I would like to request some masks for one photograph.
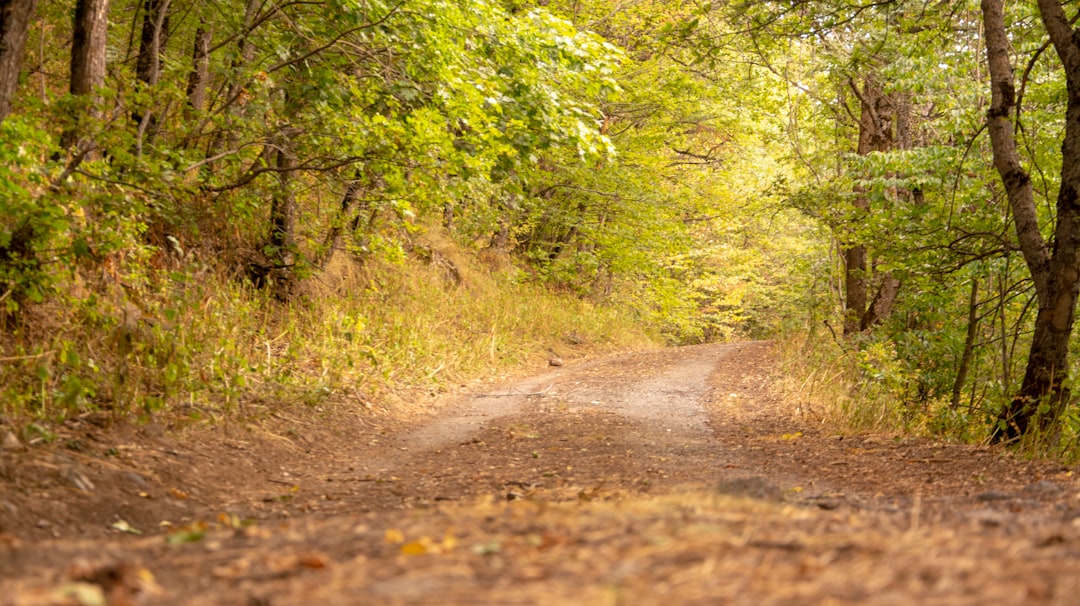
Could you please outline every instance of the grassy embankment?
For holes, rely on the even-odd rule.
[[[49,440],[49,425],[79,414],[107,414],[116,421],[167,415],[172,421],[212,422],[238,415],[257,415],[283,407],[342,405],[366,408],[407,405],[415,394],[445,391],[474,378],[542,365],[555,355],[570,358],[658,343],[626,310],[605,307],[534,284],[505,258],[485,258],[433,237],[399,262],[370,259],[361,265],[341,254],[323,273],[305,279],[295,300],[285,305],[211,264],[190,259],[160,263],[137,288],[97,271],[92,278],[76,273],[52,302],[29,308],[0,340],[0,415],[26,440]]]

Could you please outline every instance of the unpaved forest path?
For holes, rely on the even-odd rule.
[[[68,450],[6,453],[0,463],[0,603],[38,604],[143,604],[1080,604],[1080,489],[1069,467],[1019,460],[1001,450],[877,436],[841,436],[774,395],[775,364],[769,343],[750,342],[633,353],[573,364],[528,379],[458,396],[436,415],[399,432],[347,415],[334,418],[330,429],[290,416],[286,431],[170,436],[141,431],[118,436],[86,426],[72,427]],[[119,521],[144,532],[141,536],[116,531]],[[155,526],[168,519],[171,542]]]

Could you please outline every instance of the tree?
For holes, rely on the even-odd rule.
[[[1061,5],[1054,0],[1038,0],[1039,15],[1056,53],[1066,80],[1067,97],[1064,138],[1061,147],[1060,182],[1056,200],[1054,236],[1049,245],[1043,237],[1036,207],[1031,177],[1022,165],[1012,120],[1017,108],[1017,92],[1009,56],[1010,46],[1002,0],[981,0],[991,84],[991,105],[987,115],[987,128],[992,142],[994,163],[1006,191],[1014,220],[1016,237],[1035,286],[1037,313],[1023,382],[1015,397],[1000,412],[991,437],[996,441],[1012,441],[1028,434],[1051,432],[1070,398],[1068,352],[1080,282],[1080,33],[1074,30]]]
[[[868,246],[861,241],[844,248],[845,272],[845,309],[844,334],[849,335],[866,330],[889,314],[899,288],[899,282],[890,275],[884,276],[878,292],[868,306],[868,287],[872,269],[868,264]],[[848,80],[849,87],[859,100],[859,112],[857,153],[861,156],[891,151],[894,145],[897,108],[891,95],[887,95],[873,76],[867,76],[861,89],[852,78]],[[872,209],[866,191],[858,191],[853,207],[857,211],[853,223],[862,224]]]
[[[15,92],[18,82],[26,39],[31,18],[34,13],[37,0],[0,0],[0,123],[4,120],[10,110],[11,99]]]
[[[84,112],[79,112],[74,118],[75,124],[67,128],[61,137],[60,144],[62,148],[69,149],[77,143],[84,130],[83,119],[84,115],[94,117],[100,115],[93,109],[93,92],[104,84],[106,72],[106,52],[109,0],[78,0],[75,7],[73,19],[73,36],[71,52],[69,91],[74,97],[81,98],[89,105]]]
[[[136,79],[145,94],[147,90],[157,85],[160,79],[163,54],[168,38],[170,9],[171,0],[145,0],[142,5],[143,17],[140,36],[140,42],[136,66]],[[132,117],[136,127],[136,153],[140,156],[144,144],[150,141],[154,135],[156,119],[151,109],[147,107],[141,111],[134,112]],[[196,49],[196,63],[199,62]]]
[[[206,18],[200,11],[199,22],[194,34],[194,39],[191,59],[192,63],[186,88],[187,106],[191,112],[198,113],[205,109],[206,101],[206,88],[209,78],[209,56],[212,33]],[[203,8],[200,2],[199,9]]]

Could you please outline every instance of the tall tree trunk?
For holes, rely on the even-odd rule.
[[[1035,284],[1038,306],[1030,352],[1020,391],[1001,412],[992,435],[993,441],[1010,441],[1030,433],[1051,433],[1070,396],[1066,381],[1068,377],[1068,348],[1080,285],[1080,106],[1080,40],[1075,36],[1061,5],[1054,0],[1038,0],[1040,15],[1065,72],[1068,95],[1065,134],[1062,146],[1061,183],[1056,202],[1056,225],[1052,249],[1048,248],[1039,228],[1030,176],[1021,165],[1011,118],[1016,106],[1015,87],[1009,57],[1009,41],[1004,22],[1003,0],[981,0],[992,92],[991,105],[987,117],[995,164],[1004,184],[1012,212],[1018,241]]]
[[[969,301],[968,316],[965,344],[959,362],[957,371],[952,390],[950,402],[951,408],[955,409],[959,407],[961,395],[974,357],[975,341],[977,336],[979,319],[978,314],[978,278],[973,278],[972,281]]]
[[[136,64],[136,77],[139,82],[149,85],[153,85],[159,82],[161,59],[167,40],[170,0],[143,0],[143,20],[140,36],[140,46]]]
[[[92,95],[94,90],[103,86],[106,67],[106,44],[109,0],[77,0],[73,21],[73,37],[70,68],[70,93],[75,96],[87,97],[93,105]],[[81,122],[82,115],[75,117],[75,124],[64,131],[61,137],[61,147],[67,149],[73,147],[84,133],[85,127]],[[85,114],[92,118],[98,117],[100,113],[92,109]]]
[[[270,283],[278,300],[286,301],[291,297],[294,283],[295,247],[295,197],[292,186],[295,170],[295,160],[290,150],[288,141],[289,135],[286,131],[280,138],[275,156],[275,162],[280,186],[271,201],[270,212],[270,232],[268,240],[273,268]]]
[[[876,151],[887,151],[892,148],[893,110],[891,101],[871,77],[866,77],[861,90],[853,80],[848,84],[860,101],[859,138],[857,149],[858,155],[867,155]],[[845,261],[845,308],[844,335],[851,335],[864,329],[876,322],[873,307],[867,308],[870,274],[868,264],[868,251],[865,244],[856,241],[842,250]],[[858,192],[854,205],[860,215],[870,214],[870,204],[865,192]],[[890,297],[887,291],[884,298],[874,297],[879,311],[884,311],[883,305],[890,309],[895,297],[895,291]],[[854,220],[861,223],[864,218],[860,216]],[[896,291],[900,283],[895,283]]]
[[[209,78],[209,55],[212,32],[205,19],[202,15],[195,33],[194,39],[191,70],[189,74],[186,92],[188,107],[193,113],[200,113],[205,110],[206,98],[206,91]]]
[[[143,16],[140,37],[140,45],[136,65],[136,78],[140,88],[145,91],[155,86],[160,78],[162,57],[167,41],[168,25],[171,0],[144,0],[142,4]],[[136,146],[137,155],[141,155],[142,146],[153,138],[156,120],[149,106],[141,111],[135,112],[132,117],[137,126],[138,136]]]
[[[34,12],[37,0],[0,0],[0,123],[4,120],[10,111],[11,100],[16,90],[20,73],[23,55],[30,22]]]
[[[864,331],[868,330],[888,317],[891,313],[901,287],[901,281],[889,272],[881,275],[881,282],[873,299],[860,319],[859,326],[860,330]]]
[[[903,92],[895,92],[887,97],[888,107],[877,111],[879,120],[884,120],[884,115],[891,109],[892,117],[895,128],[895,137],[882,136],[876,143],[882,148],[875,151],[887,151],[891,149],[908,150],[915,147],[911,94]],[[885,272],[880,275],[878,290],[862,317],[860,323],[860,330],[865,331],[887,318],[891,313],[900,291],[902,283],[892,272]],[[908,190],[904,189],[892,192],[899,199],[905,199],[918,206],[925,205],[925,198],[919,189]],[[879,128],[888,128],[888,124],[881,122]]]

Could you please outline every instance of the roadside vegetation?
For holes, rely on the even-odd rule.
[[[116,1],[30,2],[18,70],[0,122],[0,359],[0,414],[24,441],[49,440],[51,425],[73,416],[102,413],[118,421],[160,415],[202,422],[289,405],[340,402],[380,407],[396,395],[444,390],[476,377],[599,352],[768,334],[799,307],[798,277],[816,245],[790,228],[806,221],[768,194],[777,146],[759,137],[776,124],[740,122],[713,82],[674,68],[658,38],[648,38],[656,58],[632,57],[619,42],[575,26],[565,13],[483,2],[327,3]]]
[[[641,346],[769,337],[786,338],[793,397],[830,400],[827,408],[849,425],[1030,446],[1035,451],[1074,456],[1080,424],[1070,385],[1080,220],[1076,216],[1080,124],[1067,91],[1080,85],[1080,52],[1062,25],[1071,22],[1057,3],[924,5],[902,2],[863,6],[828,2],[547,2],[540,8],[518,2],[190,0],[3,0],[0,80],[0,414],[25,440],[48,439],[50,422],[103,411],[117,420],[163,414],[206,420],[290,402],[350,401],[364,407],[395,391],[444,389],[474,377],[569,356]]]

